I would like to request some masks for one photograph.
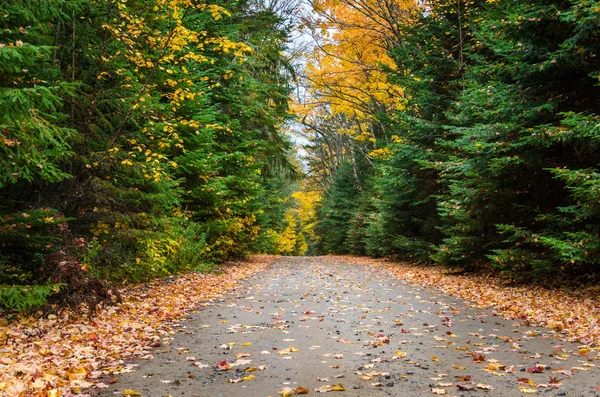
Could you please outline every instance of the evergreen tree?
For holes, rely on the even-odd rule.
[[[53,59],[53,28],[62,21],[67,19],[62,10],[68,1],[60,0],[43,0],[45,1],[1,2],[0,7],[3,17],[0,24],[0,106],[3,110],[0,114],[0,166],[2,170],[0,174],[0,188],[23,181],[54,183],[70,176],[60,168],[60,163],[70,156],[70,139],[74,134],[74,130],[64,127],[66,115],[60,111],[66,95],[73,94],[74,85],[59,80],[59,69]]]
[[[332,188],[324,199],[321,207],[317,209],[317,217],[319,221],[315,228],[315,231],[319,237],[316,248],[319,252],[326,253],[334,253],[338,254],[351,252],[354,248],[355,244],[360,244],[360,242],[350,238],[348,235],[351,229],[352,222],[360,195],[360,191],[357,186],[352,170],[352,165],[348,162],[344,162],[340,166],[335,176]]]
[[[598,163],[594,128],[599,101],[598,89],[594,85],[599,64],[593,55],[598,49],[598,23],[589,19],[589,5],[583,2],[511,1],[493,4],[474,29],[476,41],[470,52],[471,65],[467,74],[467,85],[449,113],[454,140],[439,143],[453,154],[439,168],[449,189],[440,204],[440,213],[444,221],[447,238],[434,258],[441,261],[474,261],[489,257],[499,268],[523,276],[548,274],[571,262],[581,270],[596,262],[597,232],[592,225],[596,219],[591,211],[585,217],[579,208],[585,175],[592,180]]]
[[[51,281],[43,271],[45,256],[55,251],[66,219],[54,208],[50,208],[41,196],[40,187],[61,181],[72,176],[61,166],[73,155],[71,145],[76,133],[66,122],[66,114],[61,111],[64,102],[74,94],[75,85],[70,82],[61,81],[59,67],[54,58],[54,28],[69,19],[63,12],[69,2],[61,0],[0,2],[0,109],[0,232],[0,306],[9,305],[25,309],[41,302],[56,289],[56,285],[46,285]],[[34,284],[34,287],[21,287],[22,284]]]

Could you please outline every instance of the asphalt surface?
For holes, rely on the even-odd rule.
[[[116,382],[101,390],[98,396],[131,395],[156,396],[259,397],[326,392],[341,396],[520,396],[528,393],[549,396],[597,396],[600,383],[600,362],[577,345],[562,342],[553,330],[525,326],[525,321],[503,319],[491,314],[491,310],[474,307],[467,302],[393,278],[387,271],[373,266],[342,263],[340,259],[318,258],[284,258],[269,269],[246,280],[243,287],[229,293],[226,299],[211,302],[176,325],[177,332],[162,341],[152,354],[153,358],[126,363],[125,368],[130,372],[117,376]]]

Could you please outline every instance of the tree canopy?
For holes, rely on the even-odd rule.
[[[324,193],[316,227],[322,253],[356,253],[379,256],[389,255],[474,269],[490,267],[522,279],[561,275],[598,275],[599,252],[598,206],[598,140],[600,98],[598,53],[600,42],[598,3],[586,1],[462,1],[434,0],[414,2],[353,1],[316,4],[316,11],[325,25],[317,35],[329,45],[314,48],[320,66],[309,65],[305,72],[315,99],[325,109],[316,118],[312,109],[306,110],[304,130],[309,137],[309,161],[316,188]],[[369,104],[380,103],[356,130],[370,133],[369,139],[363,139],[360,133],[348,132],[348,124],[358,125],[354,108],[358,95],[334,95],[335,79],[322,77],[331,69],[357,90],[360,85],[351,82],[358,64],[334,59],[354,56],[351,51],[341,51],[350,35],[356,36],[353,47],[365,60],[371,53],[361,50],[361,39],[369,41],[369,51],[386,50],[369,65],[375,71],[360,75],[378,79],[378,87],[393,88],[393,99],[381,103],[377,89],[365,89]],[[359,177],[352,182],[347,169],[360,161]],[[341,143],[337,136],[351,136]]]

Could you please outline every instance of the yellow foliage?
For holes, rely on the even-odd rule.
[[[135,115],[147,113],[151,120],[143,131],[147,135],[140,142],[132,139],[116,142],[107,152],[124,166],[137,166],[148,181],[159,182],[170,179],[169,169],[179,165],[172,159],[186,150],[183,139],[177,134],[184,128],[202,129],[200,122],[174,117],[167,121],[159,119],[153,115],[155,92],[163,91],[161,100],[167,100],[172,111],[176,112],[187,102],[196,102],[207,93],[198,90],[197,79],[188,77],[202,63],[214,63],[213,56],[218,52],[236,54],[236,62],[243,62],[246,55],[252,53],[252,49],[245,43],[233,41],[224,36],[210,36],[206,31],[189,29],[189,16],[202,12],[216,20],[231,16],[230,12],[221,6],[194,0],[156,0],[151,10],[152,18],[141,15],[138,2],[116,1],[116,17],[101,25],[114,41],[120,42],[120,50],[102,55],[102,62],[120,65],[128,62],[130,66],[117,68],[115,73],[128,83],[120,87],[134,90],[128,100],[121,98],[122,102],[128,102]],[[164,80],[156,84],[148,84],[148,76],[164,72]],[[112,78],[103,70],[97,79]],[[225,80],[234,77],[232,70],[225,72]],[[206,126],[206,128],[222,129],[221,125]],[[199,78],[204,81],[209,80],[208,76]],[[159,89],[167,86],[167,90]]]
[[[279,237],[277,244],[278,252],[284,255],[292,255],[296,254],[296,250],[295,250],[298,237],[296,230],[296,219],[290,209],[285,216],[286,223],[286,227],[282,233]]]
[[[298,254],[305,254],[308,250],[308,241],[316,241],[316,235],[314,231],[314,227],[317,221],[315,208],[321,200],[321,193],[314,190],[309,190],[308,186],[304,185],[301,190],[292,194],[292,198],[296,201],[296,209],[295,213],[299,225],[298,240]]]
[[[376,149],[372,151],[367,155],[372,158],[380,159],[384,160],[389,158],[392,154],[392,152],[387,148],[379,148],[381,149]]]
[[[316,215],[315,208],[321,199],[321,195],[319,192],[312,190],[304,190],[293,193],[292,196],[297,202],[297,215],[302,236],[307,238],[310,240],[314,240],[316,236],[313,230],[314,226],[316,223]]]
[[[389,2],[370,0],[317,0],[314,4],[317,16],[307,25],[320,42],[311,55],[306,71],[312,93],[328,103],[333,114],[345,114],[349,118],[364,121],[373,120],[377,111],[382,109],[401,106],[403,90],[387,80],[387,74],[383,72],[382,66],[394,69],[394,63],[387,53],[395,40],[395,23],[409,23],[408,19],[409,11],[417,7],[416,1],[407,0],[393,0]],[[299,114],[308,115],[314,110],[313,105],[307,105]]]

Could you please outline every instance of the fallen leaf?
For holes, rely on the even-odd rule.
[[[231,363],[230,362],[230,367],[235,367],[245,365],[252,363],[252,360],[250,359],[237,359],[235,362]]]
[[[525,388],[519,388],[520,392],[526,394],[530,394],[537,393],[538,391],[537,389],[527,388],[523,387]]]
[[[493,371],[504,370],[506,367],[503,365],[499,363],[488,363],[484,368],[484,370],[489,371]]]
[[[396,350],[395,356],[399,358],[405,358],[407,355],[408,354],[399,350],[397,352]]]
[[[543,373],[545,368],[543,365],[536,364],[534,367],[528,368],[527,367],[527,372],[532,373]]]
[[[332,386],[332,391],[345,391],[345,390],[344,386],[340,383],[338,383],[333,385]]]
[[[475,386],[476,388],[484,390],[493,390],[494,388],[493,386],[481,383],[477,383]]]
[[[231,366],[226,362],[228,361],[221,361],[216,364],[216,369],[221,371],[226,370],[232,369],[231,368]]]
[[[481,363],[485,361],[486,359],[484,355],[480,354],[474,354],[473,357],[473,361],[477,363]]]
[[[518,378],[517,383],[518,384],[528,384],[535,387],[536,385],[534,381],[528,378]]]
[[[279,391],[279,394],[283,397],[289,397],[294,395],[295,394],[295,390],[291,388],[287,387]]]

